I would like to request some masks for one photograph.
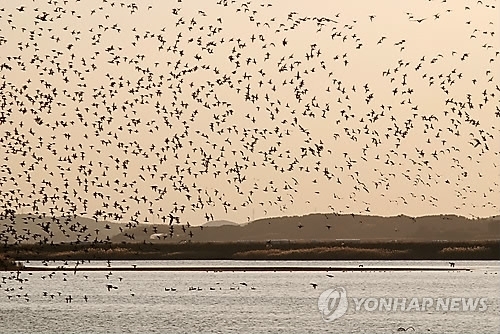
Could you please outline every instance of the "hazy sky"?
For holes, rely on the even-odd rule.
[[[244,222],[262,217],[326,212],[413,216],[448,213],[471,217],[496,215],[499,211],[499,121],[500,113],[498,13],[497,1],[405,1],[393,0],[371,1],[136,1],[67,1],[7,1],[0,13],[0,207],[21,212],[74,213],[103,220],[169,222],[169,213],[195,225],[212,218]]]

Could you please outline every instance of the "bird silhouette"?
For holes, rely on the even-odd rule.
[[[5,5],[1,13],[0,59],[0,174],[1,240],[6,244],[111,243],[119,222],[123,242],[142,242],[152,231],[164,233],[155,242],[195,241],[207,231],[193,227],[224,218],[245,222],[256,218],[324,212],[366,214],[425,214],[450,212],[472,218],[498,214],[498,181],[484,182],[484,175],[497,175],[499,97],[500,91],[494,75],[499,55],[494,7],[478,2],[464,7],[448,2],[425,4],[418,13],[388,13],[370,8],[315,16],[292,10],[285,4],[266,6],[251,2],[215,1],[208,4],[215,10],[201,10],[177,1],[173,6],[155,4],[147,5],[106,2],[99,6],[83,7],[68,1]],[[398,31],[378,33],[392,14],[401,18]],[[420,36],[430,35],[450,43],[429,43],[426,48],[419,47]],[[449,38],[450,31],[468,30],[464,36]],[[154,24],[147,28],[132,24],[146,19]],[[241,29],[233,29],[230,17],[242,24]],[[436,28],[452,22],[453,29]],[[473,69],[471,64],[483,64],[480,70]],[[161,231],[160,224],[175,227]],[[300,224],[300,234],[309,230]]]

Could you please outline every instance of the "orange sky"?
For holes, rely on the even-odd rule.
[[[122,221],[159,222],[170,213],[196,225],[211,218],[243,222],[261,217],[326,212],[416,216],[445,213],[474,217],[498,215],[499,181],[499,77],[498,12],[495,1],[355,1],[273,1],[271,6],[266,2],[166,1],[115,2],[89,1],[8,2],[0,13],[0,207],[21,212],[75,213],[104,220],[98,210]]]

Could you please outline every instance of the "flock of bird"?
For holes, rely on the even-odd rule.
[[[192,239],[190,226],[217,219],[249,221],[256,217],[301,214],[315,211],[364,214],[410,214],[453,213],[470,217],[498,215],[498,174],[500,99],[499,75],[498,12],[495,0],[419,1],[414,12],[382,11],[375,13],[332,13],[314,17],[286,7],[295,5],[233,0],[206,1],[193,5],[181,0],[150,4],[116,0],[86,1],[49,0],[18,4],[11,0],[0,7],[0,207],[3,220],[28,212],[25,230],[4,223],[0,238],[15,237],[16,243],[35,238],[28,225],[37,218],[50,217],[54,223],[41,223],[44,232],[36,241],[50,243],[55,224],[66,233],[70,226],[88,237],[90,232],[73,221],[76,216],[127,223],[123,227],[135,227],[141,223],[185,224],[184,233]],[[399,20],[397,29],[386,27],[390,20]]]
[[[109,272],[83,273],[84,274],[73,271],[66,261],[65,265],[59,267],[57,271],[44,271],[40,272],[22,271],[16,271],[4,272],[0,282],[0,289],[3,290],[6,300],[15,301],[29,302],[34,298],[38,301],[71,303],[75,301],[85,303],[92,299],[91,295],[85,292],[83,288],[78,291],[78,295],[74,294],[68,292],[70,285],[77,286],[82,286],[81,280],[88,281],[90,280],[94,286],[102,286],[102,294],[111,293],[115,290],[122,289],[127,289],[126,294],[131,297],[135,297],[136,293],[125,280],[123,276],[118,276],[112,272],[111,267]],[[210,286],[206,287],[190,285],[186,287],[185,291],[236,291],[245,289],[250,291],[257,290],[256,286],[252,286],[245,282],[233,282],[226,286],[223,282],[217,280]],[[48,281],[41,286],[50,288],[54,290],[37,291],[32,285],[31,280],[37,280]],[[156,282],[158,291],[174,293],[178,291],[178,288],[170,286],[166,287],[161,286],[162,282]],[[75,269],[80,263],[80,261],[75,264]],[[47,266],[48,262],[43,261],[44,265]],[[65,268],[69,271],[59,271]],[[86,261],[81,261],[82,265]],[[152,285],[150,288],[155,289]]]

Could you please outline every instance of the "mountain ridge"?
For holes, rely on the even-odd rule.
[[[94,242],[117,243],[137,243],[142,242],[165,243],[198,242],[280,241],[322,241],[354,240],[367,241],[444,241],[500,240],[500,220],[498,216],[474,219],[453,215],[434,215],[415,217],[403,215],[386,217],[350,214],[314,213],[301,216],[289,216],[262,218],[243,224],[222,220],[211,222],[196,226],[179,224],[158,224],[102,222],[78,216],[74,217],[53,217],[24,214],[8,218],[0,216],[0,240],[5,244],[21,243],[25,244],[46,243],[90,243]]]

